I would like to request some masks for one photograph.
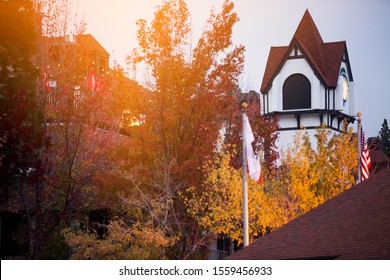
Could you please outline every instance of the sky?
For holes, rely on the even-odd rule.
[[[287,46],[291,39],[306,9],[308,9],[322,37],[325,42],[346,41],[357,97],[357,111],[362,113],[363,128],[368,137],[377,136],[385,117],[390,123],[390,92],[387,88],[390,78],[390,1],[386,0],[233,0],[236,12],[241,20],[234,27],[233,43],[237,45],[243,44],[246,48],[245,58],[245,71],[240,79],[240,86],[245,91],[254,90],[259,92],[269,52],[270,46]],[[126,69],[125,57],[137,46],[136,35],[136,23],[138,19],[152,20],[157,6],[161,4],[163,0],[71,0],[72,10],[77,11],[78,17],[84,18],[87,24],[87,33],[92,34],[109,53],[111,64],[115,60]],[[186,0],[191,14],[194,41],[199,37],[213,6],[219,12],[224,0]],[[140,80],[144,74],[138,72],[133,78]]]

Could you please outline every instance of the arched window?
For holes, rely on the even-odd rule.
[[[286,79],[283,85],[283,110],[304,109],[311,108],[311,85],[309,80],[304,75],[300,74],[293,74]]]

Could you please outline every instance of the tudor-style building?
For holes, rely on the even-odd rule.
[[[308,10],[307,9],[296,31],[288,46],[271,47],[261,86],[262,99],[263,105],[262,114],[277,115],[279,119],[280,133],[279,149],[292,143],[293,133],[303,127],[309,130],[324,125],[329,129],[339,131],[342,127],[342,123],[345,119],[348,124],[354,122],[356,113],[355,106],[355,97],[352,73],[345,41],[325,43],[322,38]]]

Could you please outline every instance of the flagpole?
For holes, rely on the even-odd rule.
[[[361,157],[361,152],[362,154],[361,147],[361,132],[362,134],[361,118],[362,114],[359,112],[357,113],[358,121],[358,182],[359,184],[362,180],[362,174]]]
[[[243,242],[244,242],[243,246],[245,247],[249,245],[249,241],[248,220],[248,201],[247,178],[247,167],[246,144],[246,128],[246,121],[245,123],[246,113],[247,103],[243,102],[245,103],[242,103],[242,159],[243,157],[242,166],[243,174],[242,172],[243,179],[242,183],[243,195]]]

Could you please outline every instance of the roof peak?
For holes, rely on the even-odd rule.
[[[279,72],[288,58],[292,48],[296,47],[300,48],[305,58],[315,72],[317,73],[320,80],[325,86],[335,88],[337,85],[339,70],[343,57],[343,53],[346,52],[346,45],[345,41],[328,43],[324,42],[316,25],[308,9],[307,8],[288,46],[280,47],[271,47],[260,90],[262,93],[266,93],[272,85],[273,80]],[[349,68],[349,62],[347,62],[348,66]]]
[[[293,37],[294,40],[294,38],[299,40],[307,44],[311,42],[317,44],[322,44],[323,42],[322,38],[316,25],[308,9],[307,8],[299,24]]]

